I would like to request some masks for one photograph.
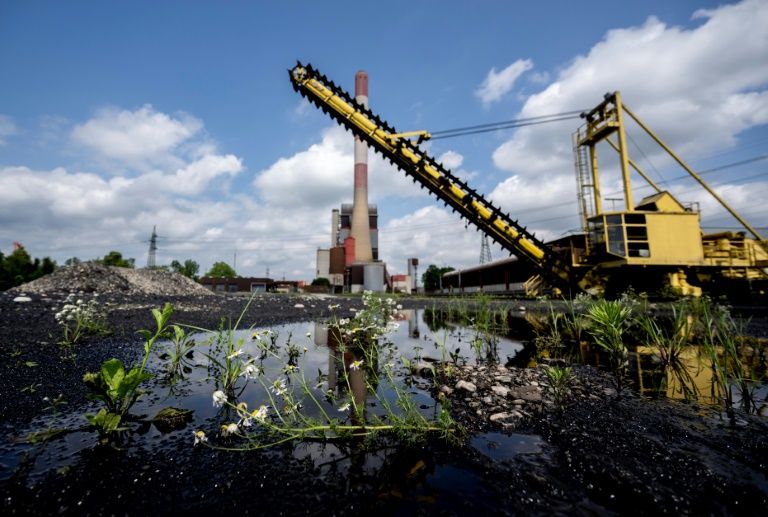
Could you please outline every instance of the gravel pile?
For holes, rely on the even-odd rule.
[[[215,295],[213,293],[192,280],[176,272],[160,270],[134,269],[106,266],[91,261],[61,268],[46,276],[10,290],[11,293],[40,294],[68,293],[73,290],[88,293],[134,295],[183,296],[194,295]]]

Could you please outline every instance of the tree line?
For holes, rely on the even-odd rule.
[[[49,257],[33,259],[23,246],[17,244],[14,250],[7,256],[0,250],[0,291],[4,291],[17,286],[30,282],[53,272],[59,267],[56,262]],[[188,259],[183,262],[174,259],[169,265],[154,266],[154,269],[174,271],[196,281],[200,281],[200,265],[192,259]],[[97,258],[89,261],[109,266],[129,268],[134,269],[136,262],[134,258],[124,258],[120,251],[111,251],[102,258]],[[233,278],[237,276],[233,268],[224,262],[216,262],[204,276],[209,277],[224,277]],[[71,257],[65,261],[64,266],[71,266],[84,262],[76,257]]]

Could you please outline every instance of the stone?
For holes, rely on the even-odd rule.
[[[501,386],[493,386],[491,389],[495,394],[503,398],[507,397],[510,390],[508,388]]]
[[[25,296],[18,296],[14,298],[13,301],[19,303],[31,302],[33,300],[29,297]]]
[[[461,389],[467,391],[471,393],[475,393],[477,390],[477,388],[475,384],[462,380],[461,380],[456,383],[455,389]]]
[[[515,399],[522,399],[527,402],[541,402],[542,398],[541,394],[535,386],[523,386],[521,387],[510,389],[509,396]]]
[[[298,303],[294,305],[294,308],[305,308],[304,304]]]
[[[496,413],[490,416],[489,419],[490,422],[499,422],[506,419],[510,418],[510,414],[506,412],[499,412],[501,413]]]

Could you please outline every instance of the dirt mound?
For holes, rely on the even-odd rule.
[[[50,294],[75,290],[88,293],[133,295],[140,294],[147,294],[176,296],[210,294],[214,294],[192,280],[178,273],[162,270],[132,269],[108,266],[90,262],[62,267],[50,274],[10,290],[17,293]]]

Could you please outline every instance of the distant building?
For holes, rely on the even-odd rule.
[[[206,288],[217,293],[228,293],[245,292],[256,293],[277,292],[292,293],[299,292],[304,286],[304,281],[275,280],[268,278],[236,278],[214,277],[202,277],[199,282]]]
[[[410,275],[400,274],[391,275],[392,291],[407,294],[412,294],[412,283]]]

